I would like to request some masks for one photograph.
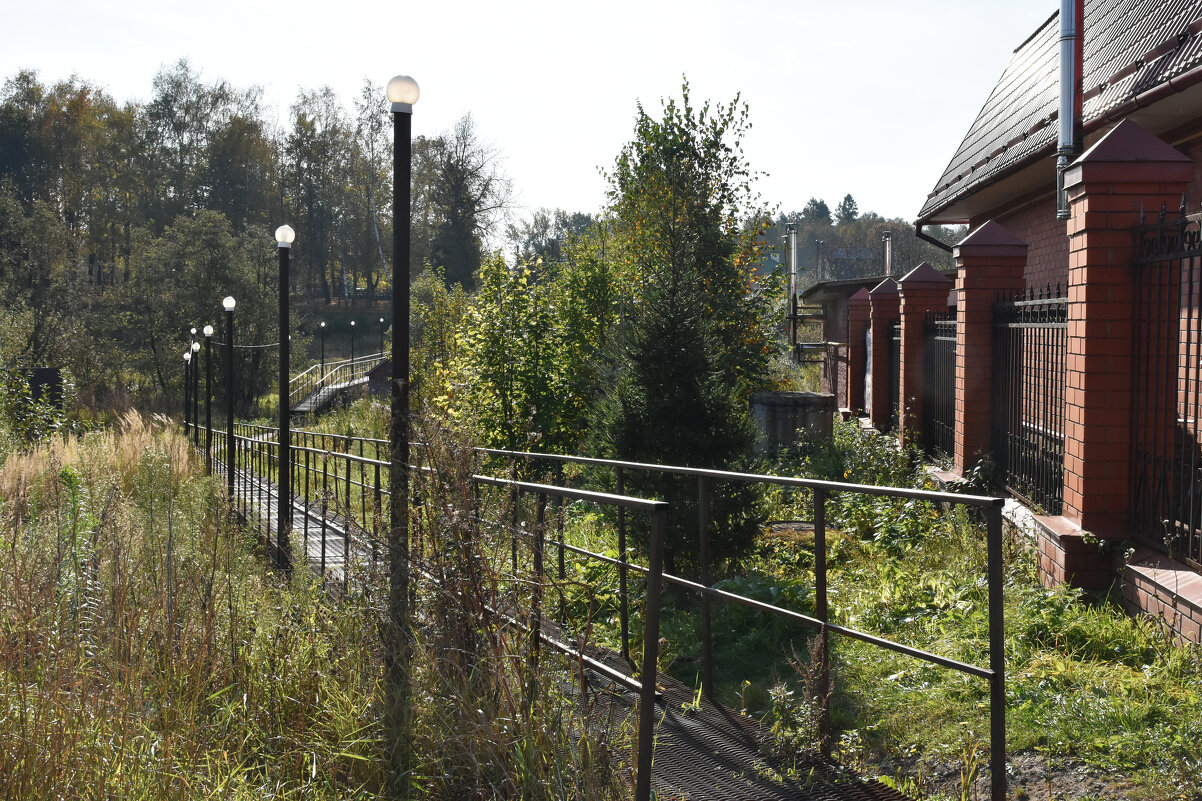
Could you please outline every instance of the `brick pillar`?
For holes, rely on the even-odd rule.
[[[1064,517],[1103,539],[1126,538],[1130,504],[1131,389],[1132,375],[1134,226],[1138,224],[1141,208],[1158,212],[1163,205],[1176,209],[1193,174],[1193,164],[1186,156],[1126,119],[1082,155],[1064,176],[1072,213],[1068,226],[1070,246],[1065,457]]]
[[[928,314],[936,311],[945,312],[948,308],[949,294],[954,285],[953,281],[940,273],[924,261],[899,280],[901,332],[901,369],[900,392],[902,400],[899,437],[904,442],[918,446],[922,444],[922,425],[924,401],[925,321]]]
[[[862,288],[848,299],[847,304],[848,334],[847,332],[848,352],[847,362],[848,370],[846,386],[845,405],[854,415],[862,412],[865,408],[865,372],[868,357],[866,329],[869,323],[871,307],[868,290]]]
[[[989,221],[971,233],[953,249],[957,267],[956,290],[958,294],[957,319],[957,342],[954,471],[961,476],[966,476],[976,462],[991,451],[991,416],[993,389],[993,346],[992,307],[999,294],[1011,296],[1023,288],[1028,246],[997,222]]]
[[[870,307],[870,328],[872,341],[869,356],[871,371],[871,396],[867,399],[871,424],[880,431],[889,428],[891,400],[889,394],[891,322],[899,317],[900,309],[900,297],[897,283],[891,278],[886,278],[869,293]]]

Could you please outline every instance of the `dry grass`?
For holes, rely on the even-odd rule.
[[[379,635],[385,590],[375,576],[334,604],[305,570],[288,581],[267,567],[253,538],[230,521],[220,480],[203,476],[203,465],[168,421],[129,414],[112,431],[52,442],[9,458],[0,470],[0,799],[331,798],[382,797],[386,787]],[[501,605],[508,580],[493,562],[490,543],[459,509],[469,500],[462,460],[450,446],[443,449],[440,481],[425,492],[421,535],[427,546],[427,569],[446,580],[439,592],[424,584],[419,593],[415,686],[417,704],[413,740],[417,769],[410,779],[411,794],[423,798],[619,798],[627,787],[625,775],[610,757],[609,741],[549,658],[532,673],[526,637],[486,619],[483,609]]]
[[[164,422],[127,414],[117,430],[54,443],[11,457],[0,472],[0,742],[0,796],[7,798],[346,797],[355,788],[378,783],[370,758],[373,727],[367,714],[376,687],[366,644],[369,618],[352,606],[334,612],[304,580],[290,585],[271,579],[216,500],[221,494],[182,439]]]

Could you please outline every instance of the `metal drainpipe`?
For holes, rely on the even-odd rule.
[[[929,224],[920,220],[915,222],[915,236],[920,239],[933,245],[949,253],[953,252],[953,247],[929,235],[924,233],[922,229]]]
[[[1083,152],[1082,115],[1083,104],[1082,85],[1083,53],[1083,12],[1084,0],[1061,0],[1060,19],[1060,68],[1059,140],[1057,154],[1057,220],[1067,220],[1071,216],[1064,187],[1065,174],[1073,160]]]

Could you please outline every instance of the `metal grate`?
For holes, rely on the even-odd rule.
[[[1197,214],[1191,221],[1182,207],[1180,216],[1170,222],[1163,211],[1158,221],[1137,229],[1139,253],[1134,265],[1135,292],[1134,387],[1132,426],[1132,523],[1137,536],[1145,542],[1197,566],[1202,566],[1202,436],[1198,420],[1202,409],[1202,310],[1198,301],[1202,288],[1202,247]]]
[[[1065,387],[1067,342],[1067,298],[1062,297],[1059,285],[1054,290],[1049,286],[1006,300],[999,300],[994,306],[994,339],[992,445],[1000,477],[1007,489],[1048,514],[1061,514],[1063,498]]]
[[[955,444],[955,376],[957,325],[955,311],[928,314],[924,322],[924,380],[923,419],[923,447],[927,454],[933,457],[947,457],[953,453]]]
[[[658,799],[704,799],[714,801],[905,801],[908,797],[876,781],[856,779],[840,766],[815,754],[806,756],[790,767],[798,779],[785,778],[785,766],[766,752],[764,744],[768,736],[758,722],[703,698],[699,710],[685,714],[682,706],[693,703],[695,691],[667,674],[658,673],[656,682],[663,688],[662,701],[656,705],[656,745],[652,783]],[[638,695],[619,686],[608,684],[602,676],[590,675],[590,682],[600,702],[617,706],[617,714],[632,714]],[[619,655],[597,648],[589,654],[618,671],[629,670]]]

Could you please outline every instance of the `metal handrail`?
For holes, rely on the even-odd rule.
[[[307,398],[327,387],[351,381],[359,373],[361,367],[364,373],[386,360],[386,356],[382,351],[349,359],[326,363],[326,369],[318,375],[309,375],[321,365],[314,365],[289,381],[289,406],[294,407]]]
[[[615,565],[619,568],[623,655],[629,654],[628,607],[626,572],[630,570],[695,591],[702,597],[703,690],[708,695],[713,691],[712,638],[709,624],[711,599],[737,603],[791,619],[818,629],[821,638],[819,697],[824,697],[829,683],[828,634],[837,634],[990,681],[991,774],[994,800],[1005,799],[1005,759],[1004,626],[1002,600],[1002,498],[906,488],[856,484],[815,479],[543,453],[475,447],[476,453],[516,460],[534,460],[605,467],[615,470],[616,493],[602,493],[486,475],[471,475],[473,483],[514,489],[519,492],[616,505],[619,509],[619,560],[559,542],[561,566],[566,551]],[[826,496],[836,492],[968,506],[982,510],[987,520],[989,668],[981,667],[922,650],[829,621],[826,582]],[[806,489],[814,493],[815,615],[811,616],[709,586],[708,544],[709,536],[709,495],[714,481],[767,484]],[[630,498],[623,489],[626,471],[654,472],[695,478],[698,482],[698,534],[701,545],[701,582],[663,573],[661,565],[644,568],[626,561],[623,508],[652,508],[666,516],[669,507],[661,502]],[[328,481],[328,460],[335,461],[334,493],[341,481],[352,515],[351,486],[360,487],[360,503],[364,508],[369,489],[379,498],[386,493],[382,476],[391,461],[349,453],[351,443],[370,444],[378,449],[388,441],[294,430],[293,440],[320,437],[347,444],[347,453],[295,443],[292,447],[305,456],[304,467],[293,474],[311,475],[310,458],[321,458],[323,480]],[[276,428],[243,425],[241,430],[259,432],[259,437],[240,438],[263,446]],[[653,534],[649,556],[653,562],[662,559],[662,531],[658,538]],[[655,666],[646,664],[647,649],[654,649],[644,636],[644,675]],[[374,484],[367,483],[365,473],[369,468],[374,471]],[[360,481],[352,482],[353,465],[358,465]],[[372,538],[371,527],[363,520],[363,533]],[[340,475],[337,462],[344,461],[347,467]],[[659,589],[647,586],[648,599]],[[823,721],[824,736],[830,722]],[[378,499],[372,509],[378,515]]]

